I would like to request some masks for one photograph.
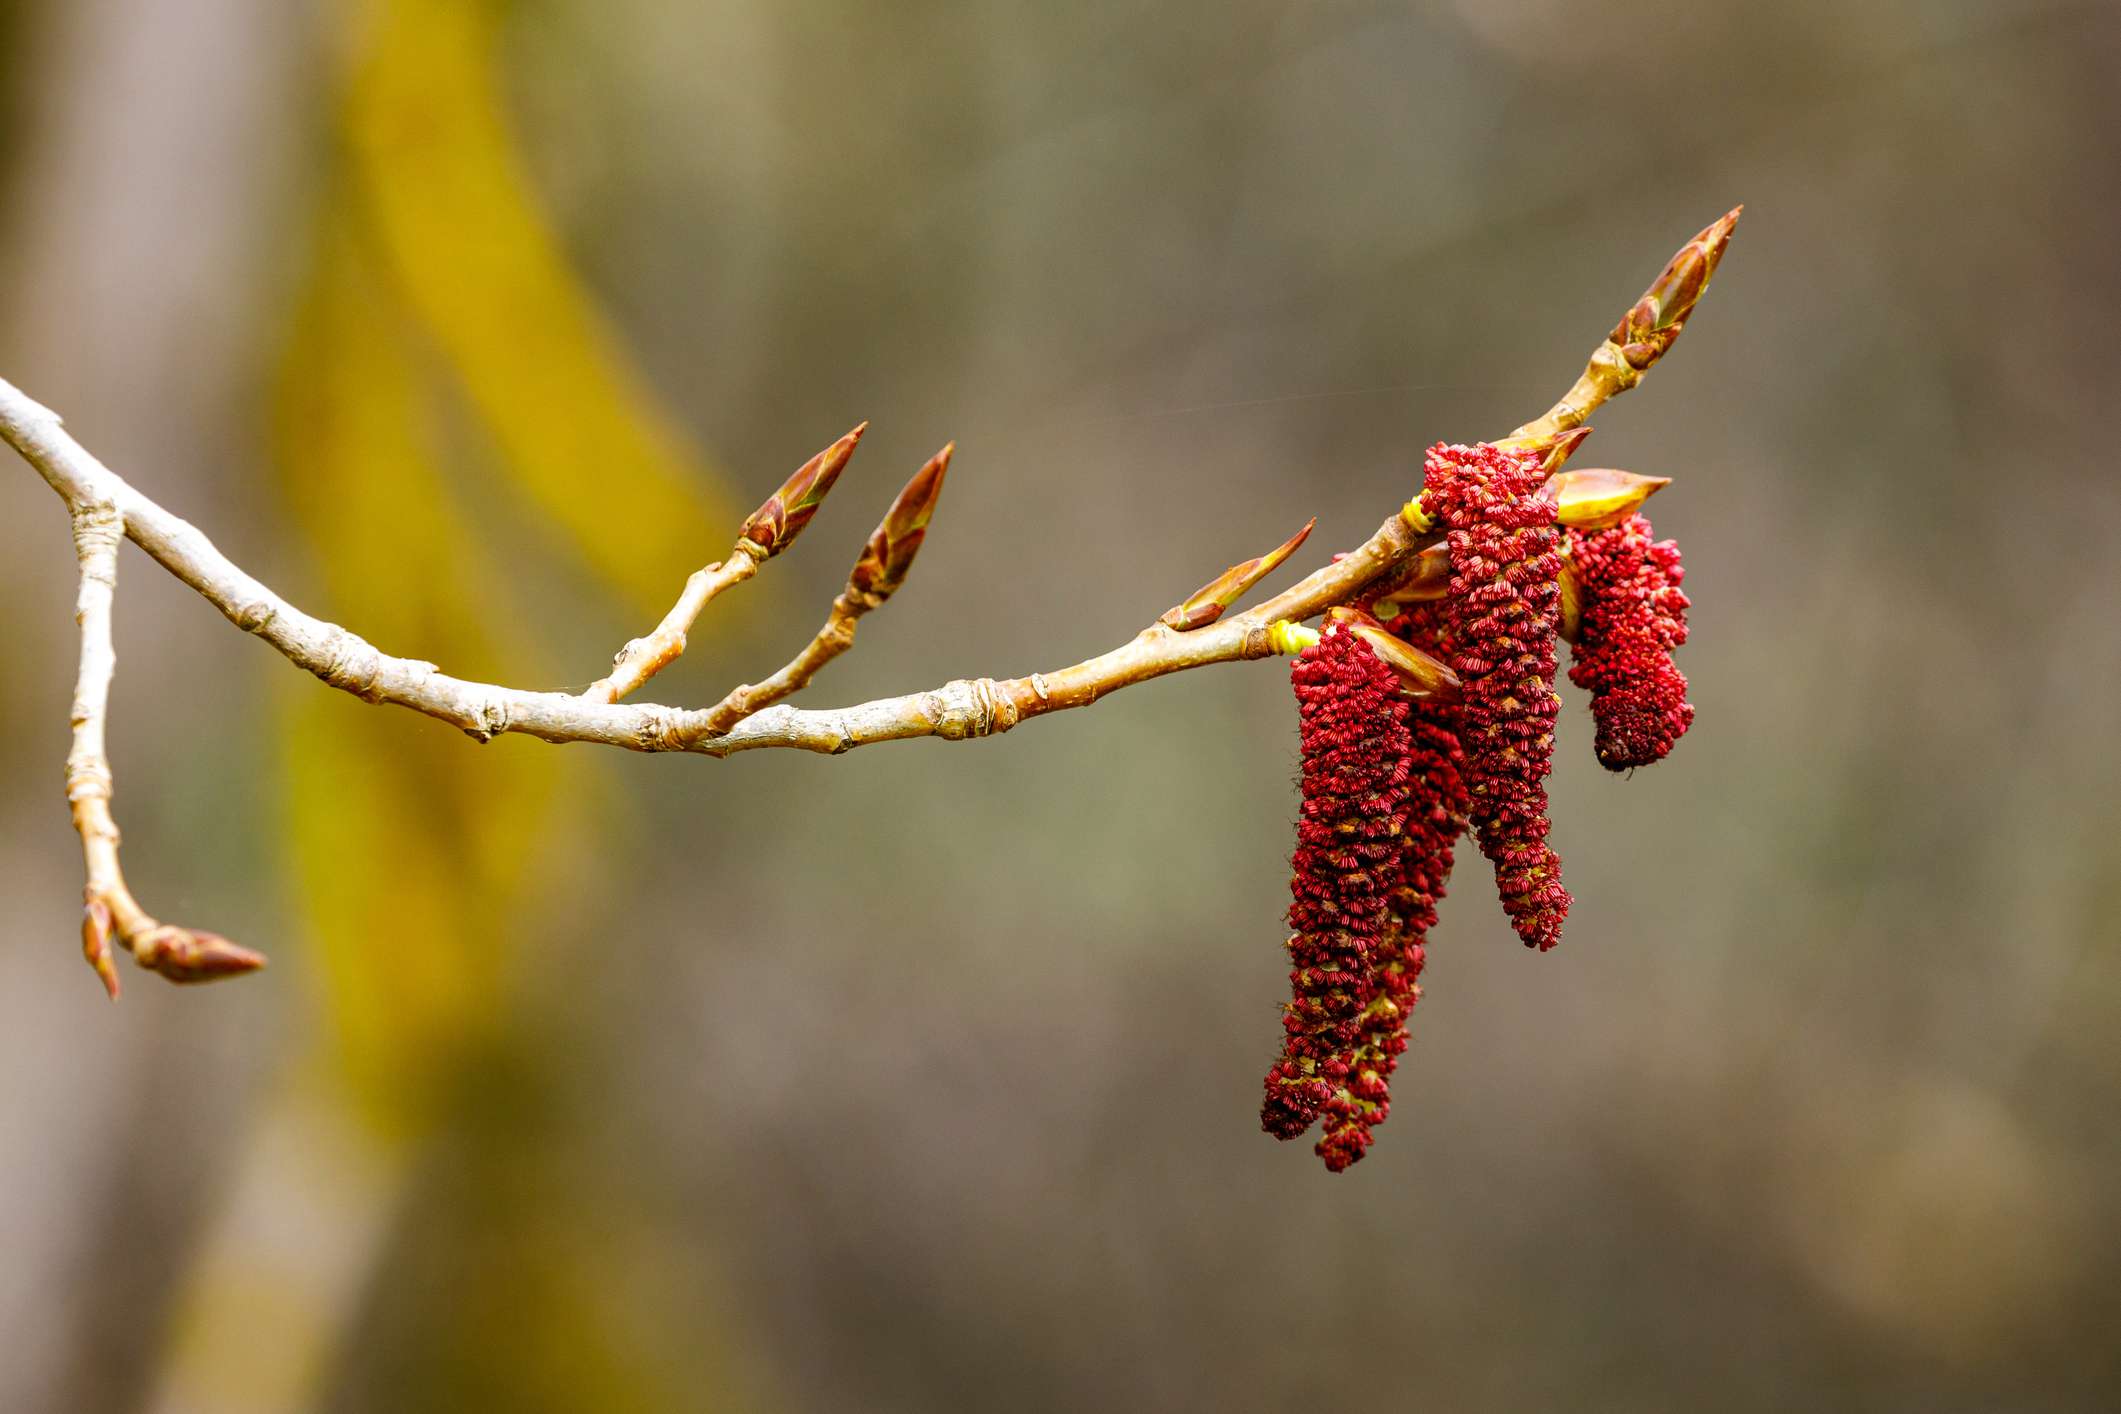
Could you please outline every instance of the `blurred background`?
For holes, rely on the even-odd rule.
[[[1317,514],[1313,552],[1353,545],[1412,490],[1424,444],[1497,435],[1544,409],[1674,248],[1738,200],[1748,211],[1710,297],[1643,388],[1601,412],[1586,462],[1678,477],[1652,511],[1688,553],[1696,727],[1667,764],[1622,780],[1598,769],[1571,689],[1553,810],[1577,905],[1558,953],[1517,947],[1476,857],[1446,903],[1390,1124],[1345,1178],[1257,1131],[1258,1081],[1276,1046],[1296,745],[1284,671],[1264,664],[1185,674],[989,742],[681,760],[462,736],[322,689],[128,549],[121,574],[112,748],[129,878],[149,910],[267,950],[261,977],[182,992],[130,968],[114,1008],[78,957],[80,855],[62,803],[75,585],[65,517],[27,467],[0,466],[0,1407],[12,1411],[1319,1409],[1389,1400],[1440,1409],[2087,1410],[2121,1406],[2121,642],[2109,393],[2120,373],[2121,11],[2106,2],[1457,3],[857,4],[840,0],[0,0],[0,373],[59,410],[86,445],[291,598],[404,654],[523,685],[586,685],[789,470],[863,417],[875,427],[804,542],[723,602],[647,697],[696,705],[773,668],[810,633],[892,492],[947,438],[960,454],[912,582],[804,700],[826,704],[1075,662]]]

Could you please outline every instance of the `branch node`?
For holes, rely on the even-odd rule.
[[[233,607],[228,616],[243,631],[253,634],[262,634],[278,617],[278,606],[268,599],[253,599],[239,603]]]
[[[1017,724],[1019,714],[1014,702],[993,679],[982,678],[973,680],[953,680],[932,695],[936,736],[952,741],[1001,734]]]
[[[92,799],[110,800],[115,786],[113,774],[106,762],[99,760],[77,760],[70,757],[66,765],[66,798],[71,803]],[[116,829],[113,824],[108,831],[108,838],[115,844],[118,838]]]
[[[108,500],[86,501],[73,507],[71,520],[79,571],[82,580],[114,590],[116,569],[115,550],[125,532],[125,522],[116,505]]]
[[[462,728],[467,734],[482,745],[509,730],[512,723],[512,715],[505,700],[495,695],[487,695],[476,702],[472,709],[472,720]]]
[[[689,724],[689,718],[696,716],[677,708],[656,704],[642,704],[637,709],[641,715],[635,734],[638,747],[646,753],[683,751],[689,748],[697,734]]]
[[[322,661],[313,671],[325,683],[372,703],[383,700],[378,686],[384,667],[384,656],[378,648],[344,628],[338,630],[328,645]]]

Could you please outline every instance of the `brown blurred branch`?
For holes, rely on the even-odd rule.
[[[107,948],[113,936],[145,964],[176,980],[199,980],[254,968],[263,960],[211,934],[159,924],[132,899],[119,873],[103,722],[115,663],[110,634],[117,543],[121,534],[247,631],[329,685],[371,702],[401,705],[448,722],[481,741],[512,731],[554,742],[586,741],[644,751],[684,751],[718,757],[771,746],[834,754],[875,742],[933,736],[953,740],[998,734],[1033,716],[1090,705],[1114,691],[1176,671],[1297,651],[1307,639],[1304,619],[1410,584],[1409,560],[1440,540],[1416,497],[1361,545],[1252,609],[1223,620],[1221,611],[1298,546],[1302,533],[1271,554],[1234,566],[1119,647],[1082,663],[1022,678],[957,680],[931,690],[823,711],[769,705],[805,686],[822,666],[851,646],[856,619],[885,601],[905,578],[939,495],[950,447],[915,475],[872,536],[823,628],[797,657],[762,684],[740,686],[710,710],[618,701],[682,652],[686,633],[708,601],[794,541],[834,484],[867,424],[812,458],[745,522],[730,558],[694,574],[658,629],[620,650],[612,674],[579,695],[519,689],[450,677],[433,664],[391,656],[340,625],[306,615],[228,559],[206,536],[111,472],[66,432],[58,416],[0,379],[0,435],[40,472],[74,515],[81,574],[82,658],[66,784],[88,869],[85,951],[116,994]],[[1672,342],[1706,286],[1737,216],[1735,210],[1684,247],[1601,347],[1583,378],[1547,415],[1513,433],[1512,443],[1543,449],[1554,467],[1582,440],[1581,423],[1601,402],[1631,387]],[[1604,509],[1615,493],[1606,473],[1587,474],[1581,502]],[[1448,691],[1447,670],[1429,686]]]

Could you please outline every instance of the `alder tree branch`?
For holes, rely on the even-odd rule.
[[[619,650],[611,673],[579,695],[458,679],[425,662],[389,655],[345,627],[305,614],[226,557],[205,535],[106,467],[64,430],[60,417],[0,378],[0,436],[40,473],[73,514],[80,573],[81,660],[66,786],[87,869],[84,951],[115,997],[112,940],[173,981],[198,981],[254,969],[264,959],[212,934],[158,923],[133,900],[120,874],[104,728],[115,659],[109,631],[121,534],[228,618],[328,685],[374,703],[392,703],[445,721],[483,742],[508,732],[555,742],[591,742],[647,752],[681,751],[717,757],[770,747],[834,754],[876,742],[926,737],[959,740],[999,734],[1030,718],[1090,705],[1114,691],[1177,671],[1298,651],[1316,636],[1298,625],[1329,610],[1395,593],[1419,598],[1440,557],[1420,556],[1442,539],[1415,497],[1359,546],[1254,607],[1225,619],[1222,612],[1299,547],[1309,527],[1276,550],[1228,570],[1115,649],[1080,663],[1023,677],[959,679],[929,690],[819,711],[777,705],[852,645],[856,622],[899,588],[924,537],[953,449],[948,446],[914,476],[872,536],[823,627],[794,659],[762,683],[742,685],[707,709],[620,702],[683,652],[687,633],[707,604],[793,543],[838,478],[867,426],[865,422],[806,463],[742,526],[730,557],[695,573],[657,629]],[[1582,441],[1584,419],[1607,399],[1631,388],[1677,336],[1719,261],[1739,213],[1735,209],[1685,246],[1595,353],[1579,381],[1546,415],[1518,429],[1505,444],[1541,450],[1552,470]],[[1559,475],[1561,518],[1585,517],[1655,490],[1654,479],[1585,471]],[[1455,691],[1448,669],[1417,654],[1399,664],[1410,693]]]

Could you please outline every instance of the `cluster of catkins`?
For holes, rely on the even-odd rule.
[[[1292,1000],[1285,1006],[1283,1052],[1266,1076],[1262,1127],[1287,1140],[1324,1121],[1316,1152],[1335,1173],[1361,1158],[1389,1110],[1389,1079],[1407,1044],[1407,1024],[1459,834],[1468,827],[1494,871],[1502,906],[1522,940],[1544,951],[1554,946],[1571,902],[1550,844],[1546,792],[1558,708],[1555,643],[1563,630],[1562,576],[1569,575],[1578,602],[1571,681],[1592,693],[1598,760],[1617,771],[1659,760],[1692,721],[1685,680],[1668,656],[1686,637],[1682,572],[1675,544],[1655,541],[1639,513],[1608,529],[1563,531],[1539,453],[1439,444],[1427,454],[1422,509],[1444,532],[1450,575],[1443,597],[1410,605],[1387,625],[1392,633],[1448,665],[1460,680],[1457,701],[1405,699],[1398,676],[1347,622],[1336,620],[1291,665],[1302,747],[1302,795],[1289,910]]]

